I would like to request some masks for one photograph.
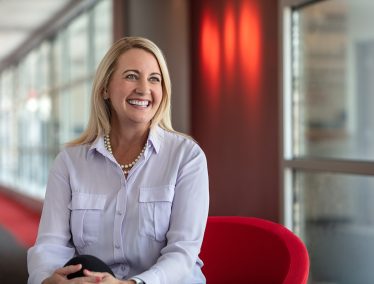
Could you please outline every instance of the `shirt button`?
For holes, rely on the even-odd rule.
[[[118,249],[120,248],[120,245],[119,244],[115,244],[115,248]]]
[[[126,275],[129,271],[129,267],[126,265],[122,265],[121,268],[122,270]]]
[[[121,216],[122,214],[122,212],[121,211],[117,211],[117,215]]]

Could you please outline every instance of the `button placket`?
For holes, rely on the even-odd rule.
[[[134,166],[130,171],[126,178],[127,181],[135,175],[139,170],[148,159],[150,155],[149,154],[149,149],[148,149],[150,146],[148,142],[147,141],[147,145],[143,154],[139,161]]]
[[[116,261],[122,261],[124,257],[123,254],[122,245],[122,225],[124,218],[126,207],[125,209],[126,203],[126,198],[127,198],[125,193],[126,181],[125,181],[121,183],[121,188],[119,191],[117,195],[116,212],[114,218],[114,232],[113,236],[114,252],[114,257]]]

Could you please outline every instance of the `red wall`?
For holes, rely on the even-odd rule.
[[[280,216],[279,171],[279,113],[278,109],[279,97],[278,68],[278,1],[270,0],[191,0],[191,39],[192,61],[191,76],[192,80],[191,97],[192,119],[191,123],[192,133],[207,155],[210,179],[210,192],[211,196],[210,215],[232,215],[255,216],[278,221]]]

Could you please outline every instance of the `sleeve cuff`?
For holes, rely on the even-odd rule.
[[[136,277],[133,277],[128,280],[132,280],[136,282],[136,284],[146,284],[144,281]]]
[[[131,278],[131,279],[137,279],[142,280],[144,284],[150,283],[155,284],[161,284],[166,282],[164,280],[163,282],[163,277],[161,275],[161,271],[155,268],[151,269],[148,270]],[[135,281],[137,280],[133,280]]]

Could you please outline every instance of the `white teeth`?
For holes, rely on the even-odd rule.
[[[134,100],[128,100],[128,102],[132,105],[140,106],[145,107],[147,107],[149,103],[148,101],[144,101],[136,100],[132,99]]]

